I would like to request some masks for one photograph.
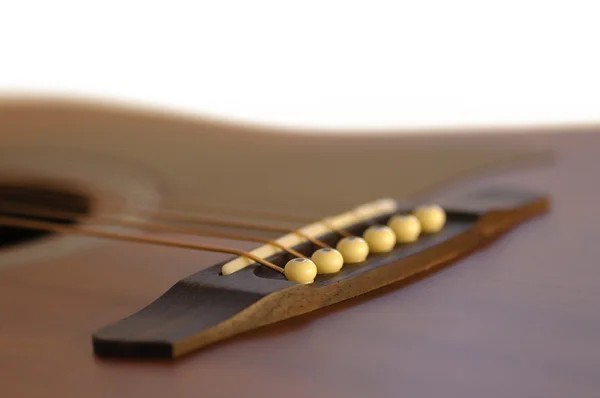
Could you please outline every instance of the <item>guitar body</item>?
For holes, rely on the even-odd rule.
[[[514,185],[549,194],[554,204],[551,213],[508,234],[495,245],[425,279],[406,285],[393,285],[302,316],[267,326],[206,348],[175,361],[147,361],[101,358],[93,354],[91,335],[99,329],[139,311],[185,277],[223,261],[232,255],[78,236],[49,234],[0,243],[0,396],[13,397],[259,397],[399,397],[507,397],[596,397],[600,387],[600,268],[599,221],[600,186],[596,183],[600,138],[592,129],[554,129],[546,131],[445,132],[396,134],[368,132],[282,131],[269,127],[247,126],[101,105],[7,100],[0,104],[0,196],[16,193],[41,200],[46,197],[84,213],[116,213],[137,215],[168,208],[188,212],[205,211],[205,204],[320,218],[380,197],[407,199],[451,195],[489,185]],[[139,231],[149,236],[252,249],[255,243]]]

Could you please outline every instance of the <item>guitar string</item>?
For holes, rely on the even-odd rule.
[[[163,221],[172,222],[199,223],[208,225],[230,227],[236,227],[255,230],[262,230],[275,232],[294,233],[316,245],[323,248],[331,248],[325,243],[300,232],[301,231],[267,225],[248,222],[231,222],[217,219],[197,214],[182,213],[181,211],[164,209],[166,210],[160,210],[154,214],[154,217]],[[338,229],[332,226],[324,220],[321,220],[320,223],[333,232],[344,237],[350,237],[354,235],[344,230]],[[303,221],[307,222],[315,222],[311,219]]]
[[[232,254],[248,258],[258,263],[281,273],[285,272],[282,268],[251,253],[242,250],[209,245],[204,245],[187,243],[164,239],[151,238],[108,232],[49,222],[19,218],[15,217],[0,215],[0,225],[12,227],[40,230],[45,230],[60,233],[73,234],[124,241],[138,243],[143,243],[205,251]]]
[[[215,210],[221,213],[232,213],[247,217],[267,218],[280,221],[300,222],[309,223],[314,222],[314,219],[310,217],[294,216],[272,212],[250,209],[234,208],[225,206],[201,203],[194,203],[194,206],[213,211]],[[324,220],[319,222],[332,231],[342,236],[347,237],[353,236],[352,234],[344,230],[336,228],[332,226]],[[175,210],[166,209],[160,211],[167,214],[185,214],[185,212]]]
[[[142,220],[137,220],[117,217],[113,215],[100,214],[86,220],[94,224],[109,225],[111,224],[119,226],[141,228],[153,232],[178,233],[197,236],[212,237],[243,241],[249,241],[262,243],[274,246],[296,257],[307,258],[306,256],[295,250],[270,239],[242,234],[205,230],[197,228],[189,228],[178,226],[163,225]],[[73,220],[77,220],[83,217],[81,214],[65,211],[38,208],[28,205],[9,203],[0,201],[0,208],[11,213],[17,213],[22,216],[46,217]]]
[[[195,223],[220,227],[232,227],[253,230],[295,234],[322,248],[330,248],[330,246],[324,242],[298,230],[288,228],[280,227],[257,223],[220,220],[212,217],[195,214],[182,214],[177,211],[173,212],[168,210],[164,211],[160,210],[153,214],[153,218],[167,222],[182,222],[195,224]]]
[[[157,224],[146,221],[126,219],[113,215],[100,215],[96,214],[94,218],[100,218],[104,221],[102,224],[112,223],[123,226],[139,227],[150,231],[183,233],[193,235],[259,242],[275,246],[288,253],[300,258],[307,258],[305,255],[269,239],[246,235],[203,230]],[[208,225],[290,233],[294,233],[323,248],[330,248],[327,244],[300,231],[279,227],[254,223],[247,223],[219,220],[200,215],[184,216],[179,212],[166,210],[158,213],[158,218],[167,221],[200,222]],[[17,205],[13,203],[0,202],[5,207],[11,206],[13,212],[26,213],[30,216],[73,219],[82,216],[76,213],[46,209],[33,209],[26,205]],[[84,230],[73,226],[71,232],[80,234],[104,237],[131,241],[161,244],[171,246],[179,242],[159,240],[150,241],[150,239],[140,238],[118,234],[109,234],[99,231]],[[236,249],[213,247],[206,245],[195,245],[195,249],[237,254],[251,259],[278,272],[283,272],[283,269],[271,263],[256,256],[250,257],[250,253]],[[325,221],[320,222],[328,228],[343,237],[354,236],[346,231],[334,228]],[[70,233],[61,223],[50,229],[56,232]],[[241,208],[233,211],[238,213],[245,212]],[[265,212],[271,217],[278,217],[278,215]],[[45,227],[50,228],[50,224],[46,223]],[[42,221],[37,226],[42,227]],[[281,218],[292,219],[292,217],[285,217]],[[22,209],[28,207],[27,211]]]
[[[263,219],[266,218],[278,221],[301,222],[310,222],[314,221],[314,217],[298,216],[267,211],[243,208],[235,208],[219,205],[186,201],[182,206],[191,206],[203,209],[202,214],[208,211],[212,212],[218,212],[222,214],[236,214],[245,217],[254,217]],[[173,213],[180,213],[185,214],[185,211],[172,210],[168,209],[166,211]]]
[[[301,231],[293,229],[268,225],[266,224],[231,221],[221,220],[210,217],[199,215],[187,216],[185,217],[177,212],[168,212],[159,211],[153,214],[153,218],[168,222],[180,222],[195,223],[220,227],[228,227],[260,231],[275,232],[290,234],[295,234],[321,248],[331,248],[328,244]],[[95,217],[109,220],[115,223],[115,220],[124,220],[117,215],[96,214]]]

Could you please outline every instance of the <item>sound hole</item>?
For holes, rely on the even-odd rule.
[[[76,218],[90,213],[91,207],[91,199],[80,192],[52,185],[32,184],[7,184],[0,183],[0,215],[67,224],[76,224]],[[33,241],[49,236],[53,232],[3,226],[0,225],[0,249]],[[56,211],[71,214],[76,217],[50,217],[35,215],[36,210],[41,212],[46,211]]]

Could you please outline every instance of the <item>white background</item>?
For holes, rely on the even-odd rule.
[[[422,1],[228,1],[63,1],[0,1],[0,94],[47,94],[78,95],[160,107],[180,111],[261,122],[308,126],[396,127],[587,122],[600,121],[600,35],[599,8],[594,1]]]

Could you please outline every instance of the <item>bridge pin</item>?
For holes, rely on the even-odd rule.
[[[345,263],[357,263],[365,261],[369,253],[369,246],[365,240],[359,237],[346,237],[340,240],[336,246],[336,248],[342,255]]]
[[[284,275],[288,280],[293,281],[300,283],[307,284],[312,283],[317,273],[317,268],[314,262],[308,259],[302,258],[296,258],[287,262],[284,268]]]
[[[409,243],[413,242],[417,240],[421,232],[421,224],[418,218],[414,215],[396,215],[391,218],[388,222],[388,226],[394,231],[396,238],[399,243]]]
[[[342,268],[344,263],[344,259],[342,255],[338,250],[331,248],[323,248],[314,252],[310,259],[316,264],[318,274],[327,274],[334,273],[338,272]]]
[[[430,234],[439,232],[444,226],[446,221],[446,215],[444,210],[440,206],[436,205],[428,205],[426,206],[420,206],[416,208],[413,212],[415,216],[419,219],[423,232]]]
[[[395,234],[393,230],[387,226],[381,225],[372,225],[364,232],[363,237],[369,246],[370,252],[377,253],[383,253],[391,251],[394,247],[396,243],[396,238]]]

